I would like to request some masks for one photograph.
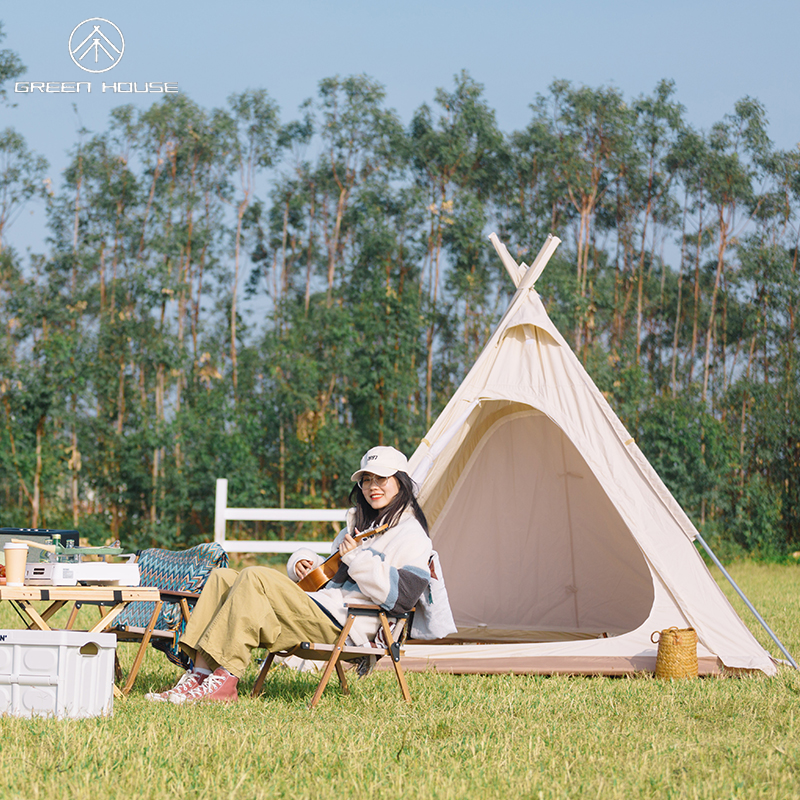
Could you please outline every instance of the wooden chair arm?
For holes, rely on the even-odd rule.
[[[162,589],[160,592],[162,600],[171,601],[169,600],[177,601],[183,598],[189,600],[196,600],[200,597],[200,593],[196,592],[190,592],[175,590],[168,590]]]
[[[415,611],[415,607],[412,607],[409,611],[395,617],[385,610],[380,606],[376,604],[354,603],[346,603],[345,608],[365,612],[384,613],[388,616],[399,619],[407,616]]]

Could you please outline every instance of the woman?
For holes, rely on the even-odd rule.
[[[254,646],[280,652],[304,641],[335,643],[347,616],[346,603],[370,602],[379,604],[392,615],[409,611],[428,585],[430,574],[428,565],[432,550],[425,517],[414,496],[414,485],[407,473],[407,458],[393,447],[374,447],[363,456],[359,470],[350,477],[355,483],[350,495],[353,506],[348,513],[347,523],[333,543],[332,554],[338,549],[342,562],[336,576],[317,592],[305,593],[296,583],[323,561],[322,557],[307,549],[296,551],[287,563],[288,578],[269,567],[249,567],[239,573],[230,569],[212,570],[179,643],[194,665],[171,690],[146,695],[150,700],[180,703],[203,700],[233,701],[238,698],[238,682],[249,662]],[[373,638],[378,628],[377,619],[359,616],[349,634],[353,643],[360,646]],[[356,542],[353,535],[385,524],[389,526],[385,531]]]

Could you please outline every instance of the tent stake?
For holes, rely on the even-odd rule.
[[[798,670],[798,665],[788,651],[756,609],[733,579],[708,545],[699,533],[695,532],[695,536],[712,560],[721,571],[736,592],[779,648],[786,657],[794,669]]]

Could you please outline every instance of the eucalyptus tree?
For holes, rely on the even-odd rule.
[[[139,430],[144,420],[148,358],[148,342],[152,335],[154,306],[159,302],[159,293],[153,291],[152,262],[142,250],[148,227],[147,179],[136,159],[136,147],[140,133],[138,116],[132,106],[114,109],[111,126],[98,155],[96,193],[93,199],[85,198],[94,207],[104,204],[98,193],[107,193],[111,200],[104,219],[100,216],[97,234],[102,248],[106,241],[111,250],[111,272],[105,308],[101,310],[98,331],[98,361],[106,361],[110,381],[98,381],[95,388],[108,415],[109,424],[104,431],[106,463],[104,473],[111,479],[106,487],[112,507],[112,532],[119,537],[123,525],[134,521],[129,514],[131,504],[136,510],[136,518],[146,516],[146,504],[141,489],[145,482],[145,464],[140,461],[138,450],[139,440],[128,435],[128,431]],[[106,281],[102,269],[100,279]]]
[[[174,291],[169,282],[177,262],[164,203],[170,165],[171,140],[165,125],[153,136],[157,141],[150,162],[152,119],[145,123],[139,111],[128,105],[113,110],[108,130],[81,143],[65,173],[64,187],[54,203],[51,221],[56,259],[72,264],[73,305],[82,309],[77,327],[91,368],[86,370],[86,379],[73,403],[76,407],[93,408],[93,415],[84,415],[72,439],[73,486],[78,463],[89,474],[84,483],[107,515],[113,535],[153,516],[152,488],[163,458],[164,399],[169,389],[164,370],[175,344],[164,340],[166,298]],[[141,451],[147,447],[155,455],[156,470]],[[73,488],[73,520],[77,515]]]
[[[30,458],[35,446],[34,431],[39,427],[41,441],[40,415],[33,406],[33,398],[28,396],[28,375],[31,365],[36,324],[41,318],[31,321],[24,293],[29,283],[13,251],[9,249],[0,255],[0,367],[0,480],[4,496],[7,519],[16,519],[21,526],[29,525],[32,518],[38,518],[39,498],[34,499],[34,465]]]
[[[674,88],[671,82],[661,81],[651,94],[638,97],[631,104],[631,135],[616,152],[616,175],[610,176],[602,201],[598,204],[593,224],[594,232],[593,245],[596,263],[592,278],[593,290],[588,299],[588,324],[585,342],[598,345],[589,354],[595,369],[602,368],[610,378],[609,365],[620,363],[628,370],[626,381],[646,393],[657,392],[666,380],[669,338],[672,332],[671,312],[675,291],[674,274],[664,259],[664,241],[673,236],[678,208],[673,196],[675,169],[671,156],[683,128],[682,107],[672,100]],[[633,410],[650,401],[644,396],[626,398]],[[605,248],[598,246],[602,235],[608,240]],[[611,380],[612,386],[621,382],[618,376]],[[635,426],[636,411],[628,423]]]
[[[395,111],[384,107],[385,87],[364,74],[344,78],[334,77],[321,80],[315,107],[319,120],[319,133],[324,154],[320,160],[317,175],[322,196],[319,208],[327,258],[327,280],[326,303],[332,305],[337,269],[342,263],[346,234],[346,216],[355,191],[376,172],[386,173],[397,166],[403,155],[403,131]]]
[[[569,81],[556,81],[551,84],[549,96],[539,95],[533,105],[532,127],[539,128],[549,143],[553,167],[551,177],[555,184],[555,191],[569,199],[570,217],[565,222],[572,228],[576,262],[575,275],[576,314],[574,332],[574,347],[586,357],[585,348],[594,326],[594,310],[589,269],[590,255],[596,255],[598,249],[593,245],[598,211],[625,168],[632,149],[635,113],[616,88],[573,87]]]
[[[16,337],[12,336],[12,329],[18,325],[13,316],[8,316],[8,302],[19,283],[23,280],[20,261],[16,253],[4,246],[8,228],[31,200],[50,198],[50,183],[44,176],[48,167],[47,161],[30,150],[22,136],[11,128],[6,128],[0,135],[0,320],[2,327],[0,334],[0,363],[7,378],[8,370],[15,362]]]
[[[418,203],[418,194],[412,187],[399,187],[386,180],[372,183],[369,191],[362,192],[359,205],[360,223],[354,237],[354,256],[349,268],[343,298],[351,313],[353,338],[350,360],[352,365],[346,384],[346,397],[354,431],[354,451],[374,444],[390,444],[402,450],[412,447],[423,431],[425,422],[419,396],[419,367],[425,356],[419,314],[421,299],[420,266],[422,253],[416,234],[425,215]]]
[[[202,355],[199,329],[204,285],[215,278],[215,267],[223,243],[219,234],[223,212],[219,186],[227,177],[220,154],[223,146],[207,112],[182,95],[155,104],[138,118],[136,148],[143,180],[140,238],[136,246],[140,272],[148,277],[150,303],[143,303],[143,320],[153,327],[140,348],[140,405],[144,412],[141,425],[147,435],[141,441],[150,454],[142,453],[142,462],[149,463],[150,485],[142,490],[146,494],[151,535],[167,519],[174,521],[176,537],[180,540],[188,490],[183,475],[186,457],[191,458],[191,445],[183,434],[185,415],[193,412],[191,405],[185,408],[184,397],[188,381],[197,380]]]
[[[266,429],[275,432],[268,450],[274,453],[277,470],[270,470],[280,504],[295,496],[302,503],[341,502],[343,464],[354,456],[352,412],[348,400],[352,385],[363,380],[353,360],[357,312],[351,293],[354,270],[361,257],[363,230],[377,224],[372,196],[401,179],[405,150],[403,131],[395,112],[384,107],[384,88],[365,75],[321,80],[317,99],[304,104],[305,120],[285,127],[282,138],[298,156],[275,183],[259,223],[257,256],[271,299],[271,318],[263,346],[265,374],[263,415]],[[318,149],[314,158],[306,158],[307,143]],[[340,477],[332,481],[326,470],[331,470]],[[377,378],[364,375],[370,385]],[[378,263],[369,267],[380,271]]]
[[[196,442],[186,437],[195,408],[185,402],[190,384],[222,378],[214,364],[223,365],[224,352],[207,350],[209,325],[203,318],[203,296],[218,281],[226,230],[221,194],[228,175],[221,135],[214,128],[209,114],[185,97],[169,98],[141,112],[129,106],[114,109],[108,130],[81,143],[65,173],[64,187],[54,201],[51,221],[56,259],[73,264],[72,306],[80,309],[78,328],[86,362],[90,364],[74,405],[84,410],[72,449],[73,479],[76,469],[83,468],[85,495],[92,494],[115,535],[125,532],[133,541],[156,541],[166,536],[181,539],[191,493],[184,476]],[[199,392],[189,392],[189,399],[202,397]]]
[[[406,450],[419,436],[424,424],[416,389],[422,351],[419,336],[419,278],[413,233],[419,221],[415,193],[374,177],[358,190],[358,224],[351,227],[348,257],[340,272],[332,305],[328,308],[326,283],[321,280],[306,311],[301,283],[282,300],[281,323],[268,329],[262,343],[264,378],[259,390],[263,399],[257,413],[263,421],[264,483],[278,504],[310,506],[346,503],[350,465],[370,443],[392,444]]]
[[[6,230],[30,200],[38,198],[46,198],[49,193],[50,185],[46,178],[48,164],[45,158],[32,152],[28,147],[23,136],[10,127],[0,132],[0,256],[3,251]]]
[[[250,259],[257,265],[251,276],[248,291],[254,294],[262,290],[269,296],[273,310],[271,323],[279,328],[283,324],[282,309],[284,303],[293,301],[298,293],[302,293],[304,310],[308,314],[312,290],[318,278],[319,266],[324,259],[316,232],[317,199],[315,178],[312,165],[305,161],[296,165],[293,171],[276,179],[269,193],[268,204],[256,203],[248,225],[253,228],[254,244]]]
[[[7,291],[0,309],[5,335],[0,347],[0,417],[3,421],[0,436],[4,457],[0,462],[6,475],[0,475],[0,484],[6,483],[8,519],[25,526],[59,526],[65,521],[60,501],[65,486],[61,478],[71,467],[75,455],[69,434],[74,431],[76,386],[85,379],[81,336],[76,323],[85,305],[75,301],[71,283],[72,266],[69,259],[31,255],[24,269],[4,270],[4,286]],[[10,489],[15,483],[18,490],[17,503],[12,503]],[[6,266],[12,262],[11,254],[7,252],[0,259]]]
[[[774,554],[796,549],[800,541],[800,495],[797,486],[800,475],[800,412],[797,389],[800,379],[796,354],[795,329],[800,293],[797,277],[798,207],[798,180],[800,164],[797,149],[786,152],[769,152],[763,163],[765,178],[748,234],[739,237],[736,249],[740,265],[736,280],[737,303],[728,302],[726,327],[735,354],[730,359],[726,392],[719,402],[738,441],[739,462],[731,488],[731,531],[745,548]]]
[[[7,91],[4,85],[6,82],[18,77],[24,73],[26,69],[18,55],[13,51],[9,49],[2,49],[0,52],[0,100],[7,102]],[[0,43],[7,37],[3,30],[3,25],[0,21]]]
[[[60,472],[60,452],[64,443],[60,421],[64,415],[63,401],[66,375],[64,354],[69,352],[69,340],[64,335],[64,322],[69,313],[59,301],[58,281],[49,279],[54,270],[44,257],[33,257],[29,270],[17,275],[6,307],[16,322],[8,332],[18,356],[13,364],[5,365],[0,383],[0,392],[5,420],[5,445],[9,450],[9,460],[26,511],[24,524],[37,527],[53,518],[45,514],[45,489]]]
[[[81,340],[74,352],[81,358],[76,368],[80,378],[70,395],[75,413],[71,452],[73,519],[78,516],[75,483],[78,471],[83,470],[86,488],[96,493],[101,507],[109,509],[110,525],[115,535],[124,516],[120,488],[125,482],[125,422],[130,399],[134,317],[138,296],[131,240],[138,242],[134,213],[139,201],[139,186],[131,166],[133,135],[131,124],[130,108],[115,110],[110,131],[79,143],[64,173],[63,185],[53,200],[49,223],[53,236],[53,255],[55,262],[70,266],[69,304],[76,312],[72,333]]]
[[[44,463],[51,453],[46,451],[45,427],[51,407],[50,380],[45,387],[36,379],[43,369],[41,353],[52,342],[42,304],[31,299],[47,290],[41,258],[37,256],[33,271],[24,267],[18,255],[7,243],[8,228],[30,201],[49,198],[49,184],[45,177],[48,166],[46,160],[32,152],[21,135],[10,127],[0,132],[0,401],[3,424],[0,430],[2,479],[9,500],[13,486],[18,490],[18,505],[28,510],[19,521],[24,524],[39,523],[42,518],[42,484]],[[0,53],[0,79],[14,77],[22,67],[9,50]]]
[[[656,256],[657,229],[670,230],[678,209],[671,194],[675,171],[670,156],[684,127],[683,106],[673,100],[674,82],[661,80],[651,96],[642,96],[633,103],[636,120],[632,151],[640,153],[645,161],[644,168],[626,170],[626,180],[634,195],[639,217],[640,237],[638,264],[635,339],[636,343],[635,360],[639,364],[643,337],[645,269],[648,256],[647,237],[652,227],[649,259],[652,264]],[[668,270],[662,264],[662,305],[663,301],[663,278]]]
[[[685,270],[693,264],[693,279],[690,285],[693,296],[690,345],[684,355],[681,372],[686,372],[686,384],[691,385],[698,343],[701,300],[701,268],[704,250],[708,243],[710,214],[705,183],[705,171],[699,166],[707,160],[707,141],[701,133],[687,127],[679,135],[668,159],[670,168],[676,174],[682,197],[681,206],[680,249],[670,375],[673,397],[678,394],[681,375],[679,373],[679,356],[683,342],[682,335],[686,322],[683,292]]]
[[[234,395],[237,391],[238,378],[237,335],[238,309],[237,305],[242,247],[243,222],[247,211],[256,196],[258,178],[263,170],[273,165],[278,153],[279,109],[263,88],[229,96],[227,109],[216,109],[213,119],[213,127],[222,140],[220,155],[225,162],[228,172],[236,176],[222,196],[234,205],[236,220],[233,245],[233,273],[230,292],[230,345],[231,373]]]
[[[704,400],[708,397],[716,324],[717,306],[730,246],[744,230],[756,213],[761,202],[757,186],[772,147],[766,132],[765,112],[763,106],[749,97],[736,102],[734,113],[712,127],[709,136],[708,160],[704,166],[709,202],[715,210],[716,222],[716,246],[714,279],[710,297],[703,365],[702,395]],[[721,364],[725,362],[725,330],[718,338],[721,345]]]
[[[465,344],[461,351],[466,361],[485,334],[483,298],[490,294],[489,277],[485,261],[478,255],[489,217],[491,201],[496,193],[503,159],[506,155],[504,140],[496,125],[495,116],[483,97],[483,87],[463,71],[455,77],[455,85],[451,92],[441,88],[435,92],[435,107],[424,104],[415,112],[410,125],[411,161],[416,183],[423,195],[428,218],[425,235],[425,256],[422,277],[427,283],[425,291],[427,319],[425,385],[425,406],[426,424],[430,424],[435,412],[434,395],[434,362],[438,331],[446,326],[447,316],[441,306],[441,279],[445,269],[444,251],[449,251],[453,270],[450,286],[454,301],[464,302],[463,328]],[[464,363],[444,365],[444,374],[463,370]],[[444,394],[449,393],[451,376],[441,388]]]
[[[509,136],[509,159],[506,172],[507,178],[500,187],[502,194],[498,201],[501,227],[512,248],[516,250],[519,259],[530,263],[542,241],[551,233],[559,232],[563,229],[567,213],[568,200],[565,187],[558,181],[561,173],[557,159],[558,141],[552,126],[550,115],[537,113],[537,108],[544,102],[541,95],[532,107],[535,116],[523,130],[512,132]]]

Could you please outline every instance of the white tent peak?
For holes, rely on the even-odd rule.
[[[440,555],[458,632],[448,644],[408,645],[406,658],[411,668],[429,667],[456,672],[551,672],[612,674],[654,669],[656,653],[650,634],[668,627],[693,627],[698,633],[701,672],[712,673],[726,667],[775,673],[775,663],[746,627],[715,582],[692,542],[698,532],[656,473],[547,314],[534,285],[561,241],[550,235],[531,266],[518,265],[494,233],[490,239],[517,288],[507,310],[477,360],[410,459],[408,468],[420,487],[420,500],[430,522],[432,542]]]

